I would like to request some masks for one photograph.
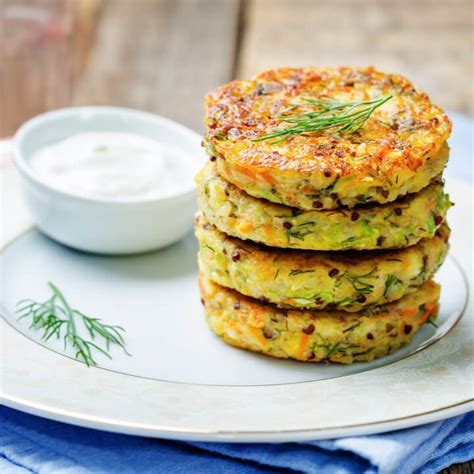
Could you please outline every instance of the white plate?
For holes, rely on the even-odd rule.
[[[171,248],[151,254],[122,258],[93,256],[68,249],[55,243],[33,230],[22,232],[29,225],[18,197],[13,175],[8,169],[8,198],[12,212],[8,212],[5,238],[10,241],[1,258],[3,320],[0,326],[2,345],[1,387],[5,404],[28,412],[74,424],[118,432],[168,438],[223,441],[289,441],[335,437],[392,430],[440,419],[471,409],[473,372],[472,339],[474,320],[469,285],[472,278],[472,221],[469,204],[472,199],[472,188],[463,182],[449,178],[448,189],[457,205],[450,211],[449,222],[453,228],[451,254],[436,278],[442,285],[440,328],[425,327],[410,346],[397,353],[369,364],[356,364],[352,366],[319,365],[277,360],[230,348],[209,331],[205,323],[196,285],[195,242],[192,236]],[[131,358],[118,350],[113,352],[113,359],[99,358],[100,368],[90,368],[62,354],[61,344],[53,342],[44,347],[14,315],[14,304],[23,297],[41,299],[48,295],[47,281],[55,282],[75,306],[110,323],[124,325]]]
[[[29,320],[18,321],[15,311],[16,302],[26,298],[44,302],[49,296],[47,281],[55,283],[72,303],[85,314],[103,318],[106,322],[126,328],[127,349],[133,356],[128,356],[121,350],[113,350],[113,360],[99,357],[100,367],[117,372],[162,381],[206,385],[255,386],[317,381],[364,372],[402,359],[432,344],[453,328],[462,314],[467,298],[467,287],[461,268],[452,258],[448,258],[438,275],[437,280],[442,285],[441,310],[437,320],[438,329],[428,324],[419,331],[412,344],[393,354],[370,363],[359,363],[348,366],[332,364],[308,364],[265,357],[247,351],[235,350],[224,344],[207,326],[197,287],[196,240],[191,235],[179,244],[155,253],[128,257],[104,257],[78,252],[59,245],[36,230],[32,230],[15,240],[4,252],[0,260],[3,273],[8,276],[3,284],[2,313],[9,324],[27,337],[59,353],[64,353],[62,340],[53,340],[43,343],[37,333],[29,331]],[[40,273],[30,269],[41,269]]]

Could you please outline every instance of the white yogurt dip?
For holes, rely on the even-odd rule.
[[[186,156],[180,149],[137,134],[109,132],[90,132],[76,134],[64,140],[38,150],[31,158],[30,165],[36,176],[43,182],[59,190],[82,197],[121,201],[149,199],[178,194],[192,187],[195,168],[190,161],[191,157]]]

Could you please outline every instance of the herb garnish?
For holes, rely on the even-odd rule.
[[[402,281],[394,275],[393,274],[389,274],[385,282],[383,297],[387,297],[395,287],[402,284]]]
[[[436,328],[440,327],[435,323],[436,322],[432,320],[431,317],[427,320],[427,324],[429,324]]]
[[[419,306],[418,315],[419,316],[423,316],[426,310],[426,306],[427,305],[423,304]],[[431,314],[430,314],[427,321],[426,320],[426,324],[429,324],[436,328],[438,328],[438,326],[434,320],[432,319]]]
[[[358,327],[363,323],[361,322],[362,321],[358,322],[343,330],[343,333],[350,332],[348,331],[353,331],[353,330]]]
[[[310,273],[314,273],[314,270],[307,270],[293,269],[289,272],[289,276],[291,277],[302,274]]]
[[[215,253],[215,249],[210,246],[207,244],[202,244],[202,248],[204,248],[209,250],[213,252],[214,253]]]
[[[317,109],[313,111],[299,113],[292,115],[283,115],[279,117],[282,123],[286,123],[292,126],[282,129],[278,129],[263,136],[252,140],[256,142],[274,138],[281,138],[271,143],[278,143],[284,140],[289,136],[298,135],[306,133],[328,130],[332,130],[335,132],[343,132],[347,134],[353,134],[361,129],[375,110],[390,100],[393,97],[391,95],[382,98],[364,101],[344,103],[332,101],[322,101],[306,98],[302,99],[303,103],[293,105],[288,111],[292,111],[298,107],[309,105]]]
[[[328,358],[336,353],[340,353],[343,355],[347,355],[347,351],[351,349],[355,349],[361,346],[354,344],[350,344],[345,346],[340,343],[336,343],[332,344],[328,343],[319,344],[314,342],[311,346],[310,350],[314,352],[314,349],[319,348],[326,350],[326,354],[325,357]],[[358,355],[354,353],[353,355]]]
[[[347,273],[344,273],[343,276],[352,286],[354,290],[361,294],[371,294],[375,286],[366,280],[375,280],[378,278],[377,271],[377,267],[373,267],[371,271],[365,274],[361,275],[351,275]]]
[[[58,339],[63,338],[65,350],[69,345],[76,351],[75,358],[82,361],[88,366],[98,366],[93,354],[96,350],[111,359],[109,352],[111,345],[117,345],[123,349],[126,354],[130,356],[125,347],[125,342],[121,333],[125,331],[123,327],[104,324],[100,319],[88,316],[71,307],[62,293],[53,283],[47,282],[52,294],[49,299],[42,303],[29,299],[22,300],[17,304],[18,308],[16,312],[19,316],[19,320],[26,318],[31,318],[29,329],[43,331],[41,338],[45,342],[54,336]],[[91,339],[86,339],[79,334],[86,331]],[[101,340],[101,344],[105,343],[105,347],[101,347],[97,339]],[[81,323],[78,329],[77,322]]]
[[[306,236],[312,233],[313,233],[315,224],[314,222],[306,222],[308,223],[303,223],[298,225],[295,227],[288,229],[287,233],[288,237],[292,237],[299,240],[304,240]]]

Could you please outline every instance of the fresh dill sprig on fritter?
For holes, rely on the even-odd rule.
[[[285,139],[289,136],[313,132],[328,130],[350,134],[354,133],[360,130],[375,110],[390,100],[393,97],[390,95],[382,98],[364,101],[343,103],[332,101],[322,101],[306,98],[301,99],[305,103],[293,105],[289,110],[291,111],[298,107],[309,105],[315,107],[314,111],[298,113],[291,115],[283,115],[279,117],[282,123],[291,124],[289,128],[278,129],[251,141],[261,141],[276,138],[281,138],[272,143],[277,143]]]
[[[88,316],[71,307],[61,291],[53,283],[47,282],[52,294],[49,299],[42,303],[30,299],[22,300],[18,303],[16,312],[19,316],[19,320],[26,318],[31,318],[29,329],[42,332],[41,339],[45,342],[54,337],[63,339],[65,351],[69,345],[75,350],[75,358],[82,361],[88,366],[98,366],[94,356],[95,351],[99,352],[111,359],[109,352],[111,345],[117,345],[123,349],[126,354],[131,355],[126,351],[125,342],[121,333],[125,331],[122,327],[104,324],[100,319]],[[84,332],[88,333],[90,339],[85,338],[80,335]],[[77,323],[80,323],[82,331],[78,329]]]

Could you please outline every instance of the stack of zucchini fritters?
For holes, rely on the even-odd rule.
[[[452,125],[444,112],[403,77],[367,69],[341,68],[285,68],[264,72],[251,80],[230,82],[206,97],[206,133],[204,141],[210,159],[198,176],[200,213],[196,218],[196,232],[199,242],[200,289],[210,327],[230,345],[282,358],[345,363],[370,360],[393,352],[410,341],[423,324],[435,318],[438,310],[439,288],[431,279],[447,254],[449,231],[444,219],[450,204],[440,177],[449,156],[447,141]],[[368,116],[357,117],[376,104]]]

